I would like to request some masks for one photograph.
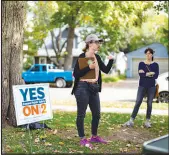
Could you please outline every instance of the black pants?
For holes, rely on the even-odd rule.
[[[88,84],[85,82],[79,81],[81,82],[79,82],[74,94],[75,94],[75,96],[77,104],[77,116],[76,123],[79,137],[83,137],[85,136],[84,129],[84,119],[86,114],[86,110],[89,103],[89,105],[90,109],[92,113],[92,118],[91,127],[92,135],[97,135],[97,131],[99,123],[100,117],[100,102],[99,93],[93,94],[90,91],[88,87]]]

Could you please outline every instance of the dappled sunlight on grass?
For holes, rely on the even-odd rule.
[[[32,151],[36,154],[43,153],[53,154],[58,153],[97,153],[118,153],[131,152],[140,153],[142,149],[143,142],[150,139],[158,137],[164,135],[168,133],[168,116],[161,116],[153,115],[151,121],[152,119],[152,128],[148,129],[144,128],[143,124],[145,120],[145,115],[139,115],[137,116],[134,124],[134,128],[125,128],[120,126],[130,118],[130,114],[105,113],[101,113],[101,117],[98,132],[99,135],[108,141],[108,145],[98,144],[93,144],[94,148],[93,150],[89,150],[88,148],[80,147],[79,142],[79,138],[77,133],[76,124],[76,112],[65,112],[57,111],[54,115],[53,120],[47,120],[43,122],[53,130],[44,129],[32,130],[30,131],[31,137],[29,135],[29,131],[22,128],[18,128],[8,127],[2,130],[2,148],[3,152],[10,153],[30,153],[30,138],[31,138]],[[88,139],[91,135],[91,112],[87,112],[84,122],[85,132]]]
[[[116,101],[110,102],[111,101],[107,102],[101,102],[101,107],[104,108],[104,107],[107,108],[134,108],[135,102],[133,101],[134,102],[125,101],[127,102]],[[76,101],[64,100],[63,101],[59,100],[57,101],[56,99],[53,103],[52,101],[52,105],[59,106],[76,106]],[[153,109],[166,110],[168,110],[168,104],[166,103],[159,103],[153,102]],[[140,109],[145,109],[147,108],[147,104],[144,100],[144,103],[143,101],[140,107]]]

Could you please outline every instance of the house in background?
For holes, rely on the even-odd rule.
[[[44,44],[40,49],[38,49],[37,53],[34,57],[34,63],[39,64],[49,64],[53,63],[50,60],[50,59],[54,59],[56,58],[55,53],[52,47],[52,39],[50,33],[49,33],[47,37],[45,39],[45,43],[47,48],[48,54],[47,54]],[[77,60],[79,55],[84,51],[81,50],[85,47],[85,43],[81,37],[81,33],[80,32],[84,30],[86,31],[86,29],[89,33],[93,31],[95,29],[91,27],[84,28],[86,27],[77,27],[79,28],[75,28],[75,34],[73,44],[72,55],[73,59],[72,64],[72,68],[74,68],[76,61]],[[126,69],[126,57],[125,57],[123,52],[120,52],[115,54],[116,61],[115,62],[115,67],[110,73],[110,74],[113,73],[115,74],[115,72],[120,71],[121,74],[124,74],[124,72]],[[65,26],[61,28],[62,34],[62,42],[63,42],[67,39],[68,33],[68,28],[69,27]],[[55,36],[56,38],[59,34],[59,28],[55,28],[54,31]],[[109,63],[108,62],[108,60],[104,60],[105,64]],[[66,49],[66,43],[65,45],[64,50]],[[49,60],[48,55],[50,56],[50,58]]]
[[[116,66],[114,68],[113,66],[110,72],[110,74],[114,75],[121,74],[126,74],[127,64],[127,58],[125,54],[123,53],[125,52],[114,53],[116,52],[111,52],[110,54],[114,55],[115,59],[114,65]],[[105,60],[105,64],[107,64],[109,60],[106,58]]]
[[[145,56],[144,52],[147,47],[151,48],[155,51],[154,56],[154,61],[158,63],[159,65],[159,74],[163,73],[167,71],[168,71],[168,52],[166,47],[159,43],[154,43],[149,45],[138,49],[134,51],[127,54],[126,53],[127,59],[127,68],[126,73],[128,78],[139,78],[138,71],[138,65],[140,61],[144,61],[145,60]]]
[[[34,63],[39,64],[46,63],[50,64],[52,63],[48,57],[48,55],[49,55],[51,59],[55,59],[56,56],[54,51],[52,47],[52,39],[50,33],[49,33],[45,40],[45,43],[47,48],[48,54],[47,53],[44,45],[44,43],[40,49],[38,49],[37,53],[34,57]],[[73,55],[72,68],[74,68],[75,63],[78,57],[82,52],[82,50],[85,46],[85,44],[81,37],[81,36],[80,32],[86,28],[80,27],[75,29],[75,34],[73,42],[72,57]],[[61,28],[62,33],[62,37],[61,41],[63,42],[67,39],[68,33],[68,28],[69,27],[65,26]],[[55,28],[54,31],[55,36],[56,38],[59,34],[59,28]],[[93,28],[87,28],[89,33],[91,30],[92,32]],[[66,49],[66,43],[63,50],[64,52]]]

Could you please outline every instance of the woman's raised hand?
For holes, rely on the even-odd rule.
[[[114,57],[116,56],[110,55],[106,57],[110,60],[114,59],[113,60],[116,58]]]

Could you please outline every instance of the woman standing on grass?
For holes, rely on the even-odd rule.
[[[76,122],[79,138],[80,136],[80,145],[85,146],[92,147],[92,144],[89,142],[107,143],[107,142],[97,135],[97,133],[100,117],[100,101],[99,94],[98,92],[94,93],[90,90],[90,85],[91,87],[93,86],[97,83],[99,86],[99,92],[101,92],[101,87],[102,83],[101,72],[102,70],[105,74],[109,72],[112,66],[113,62],[113,58],[112,56],[108,56],[109,61],[106,67],[104,63],[103,63],[99,55],[95,53],[99,50],[100,45],[103,41],[104,40],[98,38],[95,34],[91,34],[86,37],[85,43],[86,41],[86,47],[83,51],[85,52],[81,54],[80,53],[79,58],[89,57],[93,57],[94,59],[93,63],[90,64],[86,67],[80,70],[78,60],[75,65],[73,74],[75,78],[74,86],[72,92],[75,96],[77,104],[77,117]],[[92,136],[89,141],[86,139],[84,131],[84,120],[88,103],[92,113],[92,117],[91,128]],[[94,79],[81,79],[81,76],[82,77],[92,69],[95,69],[96,78]]]
[[[155,81],[158,77],[159,73],[159,67],[158,63],[154,62],[153,60],[153,56],[154,52],[151,48],[147,48],[144,53],[145,53],[146,57],[146,60],[139,63],[138,72],[140,77],[138,90],[137,95],[136,103],[132,113],[131,116],[130,120],[126,122],[123,126],[133,127],[134,125],[134,119],[135,119],[138,112],[140,106],[145,95],[146,92],[147,94],[147,106],[146,121],[144,124],[145,127],[150,128],[151,126],[150,117],[151,119],[152,105],[153,99],[155,95],[156,88],[155,85]]]

